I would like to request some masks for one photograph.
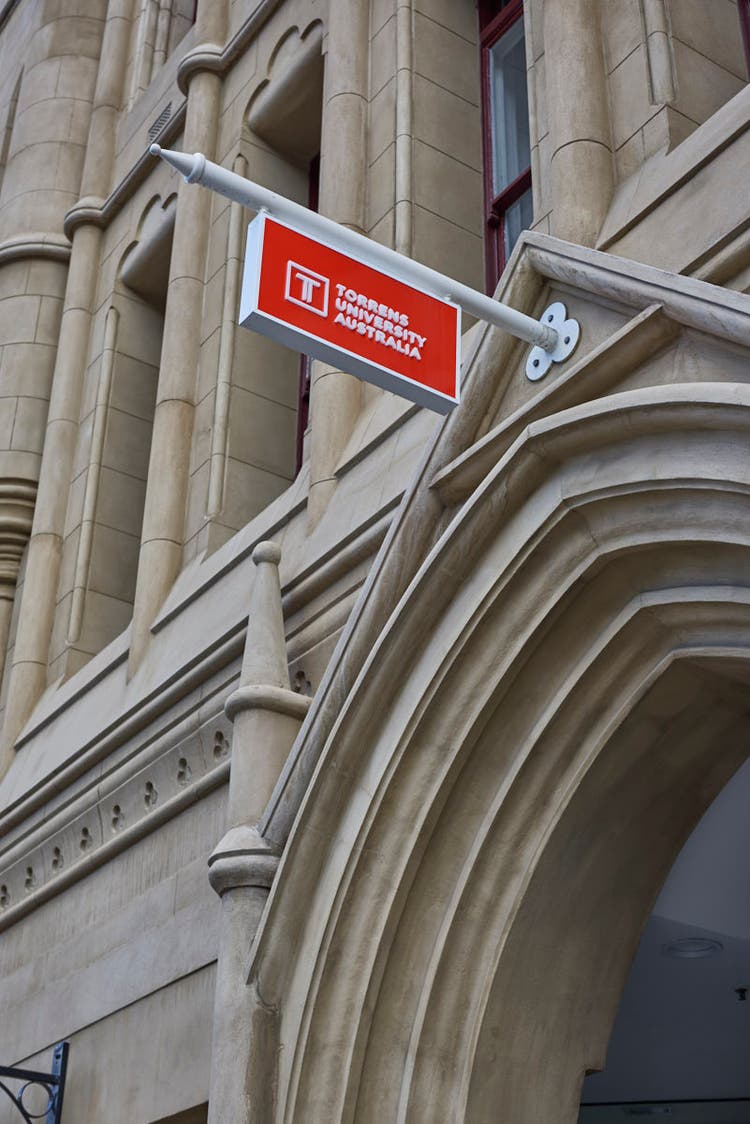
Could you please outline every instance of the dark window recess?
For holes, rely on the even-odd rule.
[[[750,81],[750,0],[738,0],[738,9],[742,39],[744,47],[748,73],[748,81]]]
[[[523,12],[523,0],[483,0],[479,7],[482,96],[483,150],[484,159],[486,256],[486,279],[488,291],[493,291],[520,233],[530,225],[533,219],[530,158],[530,138]]]
[[[301,470],[303,458],[304,435],[309,421],[310,388],[312,359],[308,356],[302,354],[300,364],[300,376],[298,393],[297,416],[296,449],[296,460],[295,475]],[[311,161],[309,167],[308,190],[308,208],[317,212],[319,207],[320,157],[318,153]]]
[[[493,20],[505,9],[514,4],[514,0],[479,0],[478,5],[480,32],[484,31]]]

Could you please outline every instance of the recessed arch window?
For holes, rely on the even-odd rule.
[[[531,153],[523,12],[523,0],[483,0],[479,7],[480,33],[485,202],[486,262],[487,289],[492,291],[522,230],[530,226],[533,216],[531,177]]]

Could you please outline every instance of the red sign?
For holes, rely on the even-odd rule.
[[[455,304],[434,297],[261,213],[249,226],[240,312],[240,324],[445,415],[459,402],[460,310]]]

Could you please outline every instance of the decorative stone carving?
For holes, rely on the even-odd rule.
[[[183,786],[189,783],[192,776],[192,770],[185,757],[181,757],[178,762],[177,783],[182,786]]]
[[[246,951],[251,943],[278,864],[278,854],[255,825],[270,796],[311,700],[290,690],[279,573],[281,554],[278,544],[268,541],[257,544],[252,555],[256,567],[251,594],[240,685],[228,698],[224,709],[234,725],[228,806],[229,828],[209,859],[209,883],[222,900],[222,924],[217,973],[209,1111],[209,1124],[221,1124],[248,1118],[245,1086],[253,1048],[253,1029],[247,1018],[249,1007],[246,991]],[[235,1058],[231,1074],[226,1072],[225,1058]]]
[[[108,856],[127,846],[147,830],[154,817],[175,815],[184,804],[226,780],[229,752],[226,718],[222,715],[207,722],[197,731],[165,747],[152,766],[157,781],[144,779],[138,756],[133,759],[132,773],[110,792],[103,792],[86,810],[67,822],[53,822],[53,830],[19,858],[3,868],[4,895],[0,893],[0,907],[3,911],[3,925],[12,922],[17,910],[25,912],[58,891],[58,881],[75,881],[79,870],[85,871],[93,856]],[[33,869],[34,886],[25,886],[28,866]],[[106,826],[102,835],[92,825],[99,822]],[[45,854],[53,857],[45,863]]]
[[[9,635],[10,621],[20,565],[30,535],[36,494],[36,485],[26,481],[5,479],[0,481],[0,679],[2,676]]]
[[[213,757],[217,760],[223,760],[229,753],[229,744],[226,737],[222,731],[217,731],[214,736],[213,753]]]

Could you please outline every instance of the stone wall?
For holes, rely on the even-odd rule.
[[[181,179],[148,151],[149,141],[206,155],[304,204],[318,152],[324,212],[479,289],[484,275],[480,71],[475,5],[466,0],[198,0],[196,23],[187,2],[18,0],[0,24],[0,650],[4,730],[0,787],[0,1061],[44,1066],[57,1039],[72,1041],[65,1121],[206,1122],[209,1091],[237,1101],[220,1121],[437,1120],[448,1103],[452,1119],[481,1120],[500,1102],[516,1122],[574,1118],[578,1070],[599,1060],[639,913],[686,821],[665,801],[669,832],[644,836],[663,849],[633,892],[606,998],[588,1038],[587,1009],[575,1005],[565,1041],[565,980],[536,1043],[551,1111],[528,1099],[516,1052],[492,1053],[509,1035],[528,1045],[546,950],[533,939],[546,900],[563,930],[565,898],[551,893],[554,856],[564,857],[608,790],[606,745],[623,768],[648,745],[677,774],[658,731],[683,731],[675,699],[694,692],[696,736],[684,783],[691,816],[700,812],[710,735],[728,738],[705,792],[741,753],[740,690],[722,663],[666,676],[639,711],[659,655],[672,660],[683,628],[699,647],[747,642],[741,522],[750,257],[744,185],[750,172],[750,100],[731,0],[697,1],[528,0],[525,6],[535,219],[500,281],[499,298],[535,316],[560,299],[583,328],[577,352],[538,383],[523,376],[527,346],[483,325],[463,326],[463,405],[446,420],[318,364],[301,472],[294,474],[299,356],[235,326],[248,211]],[[636,715],[617,733],[614,677],[597,647],[606,633],[613,665],[623,660],[622,701]],[[584,923],[564,931],[572,962],[594,931]],[[579,700],[591,724],[585,732],[556,720]],[[600,888],[607,885],[605,834],[592,840]],[[717,549],[681,554],[696,527]],[[657,596],[667,586],[681,590],[665,609]],[[572,807],[559,835],[552,809]],[[589,801],[581,777],[596,765]],[[616,623],[633,609],[633,635]],[[577,996],[588,981],[565,976]]]

